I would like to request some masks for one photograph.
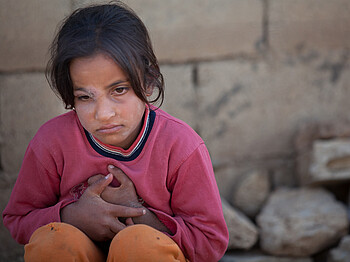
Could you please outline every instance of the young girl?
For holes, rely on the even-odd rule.
[[[21,169],[9,202],[3,213],[4,224],[18,242],[25,245],[25,261],[123,261],[218,261],[227,249],[228,233],[222,212],[220,197],[215,180],[209,155],[203,141],[188,125],[150,104],[163,99],[163,79],[145,26],[132,10],[120,3],[92,6],[78,10],[65,20],[52,45],[51,51],[52,55],[47,75],[52,87],[59,95],[70,111],[49,121],[41,127],[28,146]],[[150,101],[150,95],[157,92],[154,100]]]

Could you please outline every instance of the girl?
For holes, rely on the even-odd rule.
[[[25,245],[25,261],[113,261],[218,261],[227,249],[228,231],[223,217],[220,198],[215,180],[209,155],[203,141],[189,126],[152,105],[151,103],[163,100],[163,79],[145,26],[132,10],[119,2],[114,4],[90,6],[76,11],[64,21],[51,47],[51,57],[47,73],[51,86],[59,95],[70,111],[49,121],[41,127],[28,146],[21,169],[9,202],[3,213],[4,224],[18,242]],[[149,99],[154,92],[154,100]]]

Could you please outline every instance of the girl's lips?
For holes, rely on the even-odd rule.
[[[106,134],[118,132],[121,128],[122,130],[122,125],[109,125],[107,126],[103,126],[98,129],[97,130],[98,133],[101,133]]]

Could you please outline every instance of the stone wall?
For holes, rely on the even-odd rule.
[[[311,123],[320,124],[350,122],[350,116],[350,70],[349,66],[350,44],[350,2],[346,0],[214,0],[126,0],[128,4],[138,13],[149,29],[166,83],[166,95],[165,110],[189,123],[205,140],[212,158],[219,187],[223,198],[230,199],[234,188],[244,175],[255,169],[266,170],[272,190],[284,186],[293,187],[299,184],[296,163],[297,153],[293,143],[301,127]],[[62,104],[50,90],[44,76],[48,46],[53,36],[58,22],[76,8],[92,2],[81,0],[22,0],[14,1],[0,0],[0,192],[0,205],[1,211],[6,204],[22,160],[26,146],[40,125],[57,114],[64,112]],[[14,243],[1,222],[0,233],[1,243],[7,243],[0,246],[0,260],[15,261],[21,256],[22,248]]]

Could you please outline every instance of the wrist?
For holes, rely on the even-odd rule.
[[[60,209],[60,218],[61,222],[70,223],[71,223],[71,218],[73,214],[74,217],[74,206],[75,202],[73,202]]]

